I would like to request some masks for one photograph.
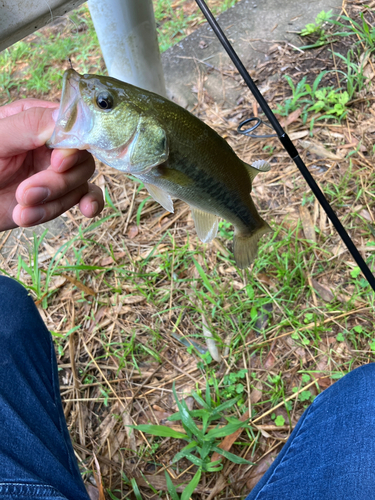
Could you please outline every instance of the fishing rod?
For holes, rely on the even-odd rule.
[[[375,278],[350,237],[333,210],[324,195],[307,168],[294,145],[282,127],[260,92],[224,33],[208,7],[203,0],[195,0],[219,40],[257,101],[277,135],[278,138],[290,157],[294,162],[336,229],[344,243],[369,283],[375,293]],[[252,131],[257,125],[251,129]]]

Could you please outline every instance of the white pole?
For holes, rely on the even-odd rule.
[[[88,5],[94,24],[107,68],[110,76],[162,95],[166,96],[165,84],[158,43],[152,0],[89,0]]]

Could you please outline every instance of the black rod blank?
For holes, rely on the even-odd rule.
[[[372,288],[375,293],[375,278],[347,232],[331,207],[328,201],[300,157],[297,150],[263,97],[227,38],[214,17],[204,0],[195,0],[216,35],[259,104],[276,133],[283,146],[300,171],[312,191],[325,211],[331,221],[351,254]]]

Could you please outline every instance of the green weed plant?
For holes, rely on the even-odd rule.
[[[201,408],[197,410],[190,410],[184,400],[179,400],[176,392],[175,385],[173,385],[173,393],[179,411],[167,418],[172,422],[180,422],[186,433],[179,432],[167,426],[146,424],[133,426],[131,427],[145,433],[160,437],[168,437],[185,440],[188,444],[172,458],[172,465],[182,459],[186,459],[199,468],[197,472],[185,490],[191,494],[194,490],[192,486],[196,487],[199,481],[202,472],[218,472],[224,467],[220,460],[210,462],[211,453],[216,452],[234,463],[252,465],[253,463],[218,447],[220,440],[225,437],[246,426],[248,422],[243,422],[234,417],[226,416],[224,412],[234,406],[238,402],[239,397],[231,399],[216,407],[211,397],[209,384],[207,380],[205,400],[194,390],[191,395]],[[222,428],[217,424],[212,430],[207,428],[222,417],[229,423]],[[201,429],[195,422],[196,418],[201,421]]]
[[[328,43],[328,38],[325,30],[324,25],[330,22],[333,16],[333,9],[326,12],[323,9],[317,16],[314,23],[308,23],[305,28],[301,30],[300,35],[305,37],[306,36],[313,36],[317,38],[317,40],[314,44],[302,47],[301,49],[313,48],[322,46]]]

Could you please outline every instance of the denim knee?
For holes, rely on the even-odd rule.
[[[316,397],[310,408],[313,409],[318,406],[322,405],[334,398],[340,405],[340,401],[345,400],[347,405],[356,405],[357,403],[358,394],[365,394],[369,397],[375,397],[375,363],[368,363],[370,364],[363,365],[350,372]]]
[[[32,298],[23,286],[13,279],[4,276],[0,276],[0,342],[8,339],[14,341],[16,336],[27,336],[31,328],[38,326],[44,332],[46,329]]]
[[[30,299],[29,295],[26,289],[14,279],[4,276],[0,276],[0,316],[5,309],[11,310],[13,308],[16,313],[19,306],[25,300],[29,301]]]

